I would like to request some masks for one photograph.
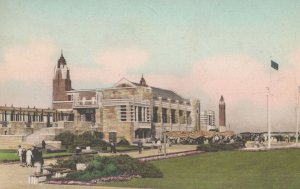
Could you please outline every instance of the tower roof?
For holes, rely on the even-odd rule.
[[[220,106],[221,104],[225,104],[225,102],[223,97],[222,94],[219,102]]]
[[[142,77],[140,81],[140,85],[143,86],[147,87],[149,85],[147,85],[145,80],[143,76],[143,75],[142,73]]]
[[[58,61],[58,63],[57,67],[60,68],[61,66],[65,66],[66,65],[66,61],[63,55],[63,52],[61,52],[61,55]]]

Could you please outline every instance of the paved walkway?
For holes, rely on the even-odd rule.
[[[119,188],[112,187],[92,186],[83,186],[63,185],[42,184],[34,185],[29,185],[28,182],[28,176],[32,174],[33,172],[33,168],[28,168],[22,167],[17,164],[0,164],[0,188],[3,189],[59,189],[86,189],[90,188],[97,189],[121,189]],[[196,146],[192,145],[175,145],[171,147],[167,147],[167,153],[178,152],[197,149],[196,148]],[[125,153],[133,157],[144,157],[159,154],[157,149],[151,149],[149,150],[144,150],[141,155],[137,152],[133,152]],[[44,164],[49,165],[50,163],[54,163],[55,160],[46,160]],[[105,154],[99,154],[102,155],[112,155],[107,153]],[[162,154],[164,152],[163,148],[162,150]]]
[[[162,149],[160,153],[158,150],[159,149],[149,149],[142,151],[141,155],[138,151],[132,151],[125,153],[116,153],[119,154],[126,154],[130,156],[135,158],[151,156],[156,155],[163,155],[164,153],[164,145],[162,145]],[[197,145],[172,145],[171,147],[167,147],[166,149],[166,153],[182,152],[185,151],[196,150]],[[100,154],[102,153],[98,154],[101,155],[106,156],[113,155],[115,154],[107,153]]]

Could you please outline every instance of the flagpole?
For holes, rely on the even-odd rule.
[[[298,135],[299,131],[299,120],[298,116],[299,112],[299,87],[297,87],[297,100],[296,115],[296,146],[298,146],[298,141],[299,133]]]
[[[271,147],[271,141],[270,132],[271,128],[270,123],[270,119],[269,104],[269,96],[270,90],[268,86],[267,91],[267,120],[268,134],[268,149],[272,148]]]
[[[270,70],[269,87],[267,89],[267,117],[268,133],[268,149],[271,149],[271,125],[270,112],[269,108],[270,110],[269,104],[270,106],[270,101],[269,96],[270,98],[271,82],[271,68],[268,69]]]

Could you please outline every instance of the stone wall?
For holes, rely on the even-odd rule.
[[[66,102],[62,102],[56,101],[56,102],[52,104],[52,108],[55,109],[72,109],[73,102],[72,101]]]
[[[10,123],[6,126],[8,127],[1,127],[0,130],[0,134],[5,135],[5,134],[10,135],[25,135],[32,134],[33,132],[33,128],[29,127],[26,127],[26,126],[25,122],[8,122]]]
[[[10,135],[28,135],[33,133],[33,132],[42,128],[46,128],[47,126],[47,124],[43,122],[33,122],[31,126],[32,127],[27,127],[25,122],[19,121],[10,121],[7,126],[8,127],[1,127],[0,130],[0,134],[5,135],[5,134]]]
[[[104,136],[104,140],[109,141],[109,133],[112,132],[116,132],[117,134],[117,141],[118,141],[123,138],[125,138],[130,142],[132,142],[134,137],[133,124],[132,122],[120,122],[117,115],[118,115],[117,108],[113,106],[109,107],[105,107],[103,110],[104,117],[103,122],[103,128]]]
[[[116,132],[117,137],[117,141],[124,138],[130,142],[133,142],[135,137],[134,124],[131,120],[131,116],[129,112],[129,108],[128,104],[124,103],[125,104],[112,104],[111,106],[107,106],[101,107],[100,113],[100,117],[103,118],[100,122],[101,127],[104,134],[104,139],[108,141],[110,132]],[[141,105],[149,108],[150,118],[153,113],[152,110],[152,103],[153,96],[150,88],[138,86],[137,88],[123,88],[121,87],[117,89],[108,89],[103,92],[103,99],[120,99],[129,100],[131,105],[135,106],[135,103],[143,101],[148,100],[149,104],[147,105]],[[119,120],[119,108],[118,110],[119,105],[127,105],[126,121]]]
[[[18,145],[22,145],[23,140],[24,136],[22,135],[0,135],[0,149],[17,149],[18,147]]]

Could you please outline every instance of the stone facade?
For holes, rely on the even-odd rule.
[[[68,93],[73,95],[73,106],[75,121],[78,125],[82,121],[82,117],[86,116],[86,112],[93,112],[93,119],[95,127],[104,133],[104,139],[108,141],[118,141],[124,138],[131,142],[135,140],[142,139],[161,138],[164,131],[191,131],[200,129],[200,101],[197,99],[185,99],[174,92],[169,90],[148,86],[143,76],[140,83],[135,83],[123,78],[112,87],[96,91],[90,90],[88,94],[95,93],[88,98],[83,96],[81,91],[71,91]]]

